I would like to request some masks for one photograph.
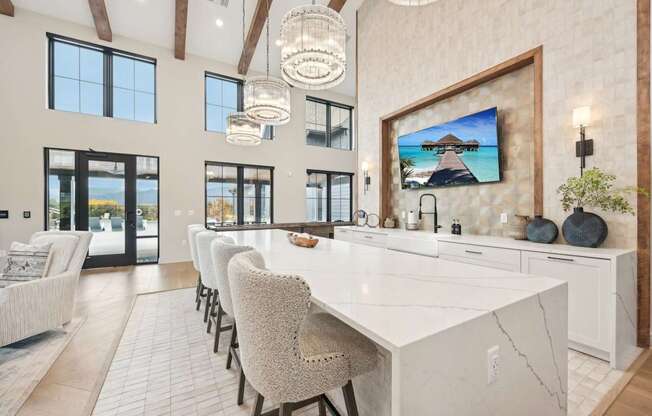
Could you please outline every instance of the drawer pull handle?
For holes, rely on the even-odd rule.
[[[466,253],[473,254],[482,255],[483,253],[479,251],[465,250]]]
[[[565,258],[559,257],[549,256],[546,258],[553,260],[559,260],[563,261],[572,262],[575,260],[571,258]]]
[[[373,239],[373,237],[371,236],[366,235],[362,237],[365,237],[363,238],[369,239]]]

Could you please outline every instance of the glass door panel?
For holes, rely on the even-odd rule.
[[[126,246],[125,217],[126,210],[125,203],[126,190],[125,163],[114,161],[108,161],[88,160],[88,221],[89,229],[93,234],[89,250],[89,256],[125,254]]]
[[[137,178],[136,183],[136,223],[137,245],[137,263],[150,263],[158,261],[159,207],[159,185],[158,158],[137,156],[136,161]]]

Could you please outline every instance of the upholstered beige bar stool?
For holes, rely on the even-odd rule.
[[[238,324],[238,338],[241,362],[247,379],[258,393],[254,409],[254,415],[261,415],[263,400],[268,399],[280,403],[279,416],[289,416],[295,410],[308,404],[318,402],[321,416],[325,414],[326,392],[342,387],[348,416],[359,416],[351,380],[357,376],[372,370],[377,364],[377,351],[375,345],[362,335],[330,315],[322,313],[309,314],[311,294],[309,287],[301,276],[274,273],[263,268],[264,260],[258,251],[248,251],[236,255],[230,262],[228,272],[235,318]]]
[[[237,322],[235,321],[228,275],[228,266],[231,259],[236,255],[242,252],[253,250],[253,248],[249,246],[236,245],[226,239],[216,239],[211,242],[211,252],[216,272],[217,285],[220,296],[217,313],[216,322],[217,327],[221,327],[221,320],[224,315],[229,315],[233,320],[233,326],[226,365],[226,369],[230,369],[232,361],[235,360],[240,370],[237,400],[237,404],[242,405],[244,398],[245,376],[237,350],[238,346],[237,339]],[[219,341],[220,331],[216,331],[214,343],[214,352],[217,352]]]
[[[190,250],[193,266],[198,273],[197,287],[196,294],[196,310],[199,310],[201,306],[201,298],[205,296],[204,293],[204,289],[201,280],[201,274],[197,255],[196,244],[196,234],[202,231],[206,230],[204,226],[200,224],[192,224],[187,226],[188,243]]]

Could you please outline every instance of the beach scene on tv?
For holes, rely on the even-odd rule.
[[[402,136],[398,137],[398,145],[402,188],[415,189],[426,187],[438,187],[495,182],[500,181],[500,156],[497,129],[497,107],[486,110]]]

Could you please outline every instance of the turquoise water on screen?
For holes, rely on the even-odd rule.
[[[458,155],[460,158],[471,171],[479,182],[494,182],[500,180],[498,146],[481,146],[477,152],[464,152]],[[415,170],[434,170],[437,166],[441,157],[440,155],[436,155],[434,151],[421,151],[420,146],[399,146],[399,159],[413,158]]]

